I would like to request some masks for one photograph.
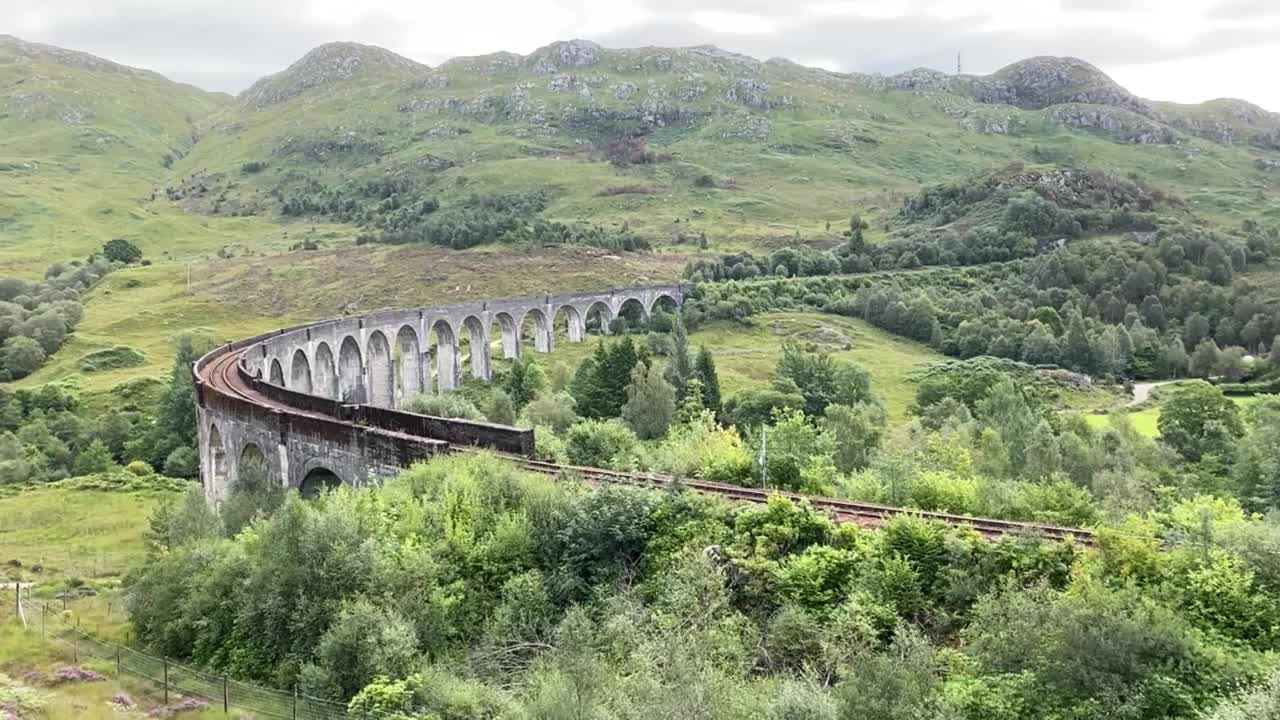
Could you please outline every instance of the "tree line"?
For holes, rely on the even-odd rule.
[[[272,192],[286,217],[322,216],[357,224],[369,230],[358,238],[360,242],[407,243],[426,243],[461,249],[497,242],[548,245],[570,244],[591,246],[620,251],[637,251],[650,249],[648,241],[634,234],[626,224],[616,229],[593,224],[552,222],[539,216],[549,203],[547,192],[537,191],[467,195],[455,201],[442,204],[428,189],[427,185],[409,176],[395,174],[347,181],[338,185],[326,185],[312,177],[288,178]]]

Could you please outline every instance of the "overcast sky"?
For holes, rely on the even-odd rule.
[[[432,66],[450,57],[506,50],[524,54],[555,40],[584,37],[610,47],[712,44],[765,59],[776,55],[834,70],[893,73],[923,65],[953,72],[959,51],[965,72],[986,73],[1018,59],[1038,54],[1073,55],[1093,62],[1134,93],[1153,99],[1196,102],[1217,97],[1240,97],[1280,112],[1280,0],[653,0],[0,0],[0,32],[86,51],[210,89],[239,92],[260,76],[278,71],[318,44],[345,39],[379,45]]]

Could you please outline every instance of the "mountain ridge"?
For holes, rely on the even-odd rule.
[[[197,91],[213,97],[231,99],[231,94],[225,92],[206,89],[194,84],[175,80],[157,71],[121,63],[90,53],[49,44],[27,41],[9,34],[0,34],[0,65],[5,64],[6,57],[15,58],[20,57],[27,61],[50,60],[62,65],[96,72],[98,71],[144,77],[172,84],[179,87]]]
[[[1280,116],[1242,99],[1224,98],[1197,104],[1180,104],[1138,97],[1088,61],[1068,56],[1035,56],[1012,62],[988,74],[953,74],[921,67],[890,75],[828,71],[778,57],[762,60],[714,46],[607,48],[586,39],[555,41],[524,55],[503,51],[483,55],[451,58],[433,68],[382,48],[351,43],[328,43],[314,49],[282,71],[259,80],[239,97],[258,109],[305,93],[310,88],[353,78],[355,74],[307,60],[334,47],[362,48],[361,53],[375,53],[374,61],[409,75],[416,75],[419,83],[432,87],[447,86],[449,72],[473,72],[492,77],[524,69],[537,76],[554,76],[615,63],[613,69],[622,70],[621,60],[659,72],[680,71],[675,58],[688,57],[685,69],[697,73],[711,65],[728,72],[763,67],[781,68],[813,79],[842,78],[868,90],[891,89],[958,94],[983,105],[1039,110],[1066,105],[1052,116],[1061,125],[1110,133],[1129,142],[1168,144],[1178,142],[1170,128],[1219,143],[1252,142],[1266,149],[1280,149]],[[265,87],[290,73],[309,76],[266,99]],[[1251,109],[1247,112],[1222,113],[1222,106]],[[1080,110],[1076,105],[1101,106],[1110,110]]]
[[[990,104],[1008,104],[1039,109],[1049,104],[1076,102],[1124,107],[1144,115],[1152,114],[1150,103],[1187,108],[1205,108],[1227,102],[1247,106],[1266,115],[1280,119],[1280,112],[1268,110],[1244,98],[1216,98],[1198,103],[1178,103],[1135,95],[1088,61],[1072,56],[1034,56],[1014,61],[987,74],[953,73],[921,66],[890,74],[836,71],[806,65],[778,55],[764,60],[708,44],[684,46],[640,46],[624,48],[607,48],[587,39],[555,40],[524,55],[508,51],[448,58],[434,67],[379,46],[344,40],[329,41],[313,48],[281,70],[258,79],[234,97],[256,100],[264,83],[316,61],[335,63],[338,50],[356,50],[355,65],[375,60],[413,72],[445,71],[486,61],[499,65],[531,65],[535,73],[547,74],[570,67],[588,67],[597,63],[603,53],[646,53],[654,56],[673,51],[695,53],[744,65],[782,65],[813,73],[854,79],[875,87],[890,86],[901,89],[938,89],[974,93],[974,99]],[[150,74],[181,85],[198,86],[177,81],[152,70],[125,65],[90,53],[49,44],[27,41],[9,34],[0,34],[0,52],[8,45],[30,56],[41,54],[137,74]],[[1034,67],[1034,74],[1059,74],[1062,84],[1070,84],[1073,71],[1093,76],[1103,91],[1100,95],[1085,93],[1051,102],[1025,94],[1037,83],[1024,72]],[[346,72],[351,80],[350,68],[337,61],[335,71]],[[566,53],[556,63],[553,56],[558,52]],[[371,53],[376,57],[359,57]],[[227,94],[207,90],[211,94]]]

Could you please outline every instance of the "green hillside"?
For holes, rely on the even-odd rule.
[[[432,70],[376,48],[346,43],[321,46],[286,70],[261,81],[202,123],[202,140],[175,167],[184,178],[172,193],[206,212],[271,214],[292,201],[296,213],[326,215],[377,226],[393,193],[397,210],[419,198],[437,199],[445,208],[471,195],[541,191],[548,197],[543,217],[564,221],[621,224],[656,243],[706,233],[717,249],[800,235],[820,240],[854,208],[873,216],[896,208],[902,195],[930,183],[951,181],[1015,162],[1102,168],[1119,175],[1134,174],[1185,200],[1192,211],[1233,224],[1246,217],[1280,216],[1280,202],[1274,192],[1280,118],[1243,103],[1215,103],[1200,107],[1154,106],[1129,94],[1092,66],[1071,59],[1033,58],[984,78],[917,71],[889,78],[828,73],[777,60],[762,62],[711,48],[606,50],[582,40],[549,45],[525,58],[507,54],[452,60]],[[340,195],[342,203],[315,201],[324,195]]]
[[[85,54],[0,35],[0,273],[39,276],[51,262],[84,257],[114,237],[126,237],[140,245],[153,260],[184,257],[248,236],[277,232],[256,219],[220,222],[188,213],[156,193],[173,166],[197,141],[196,123],[232,100],[228,97],[169,81],[156,73],[131,68]]]

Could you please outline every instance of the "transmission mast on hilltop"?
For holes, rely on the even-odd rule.
[[[957,75],[962,74],[961,63],[961,53],[957,51],[956,62],[956,69],[957,67],[956,73]]]

